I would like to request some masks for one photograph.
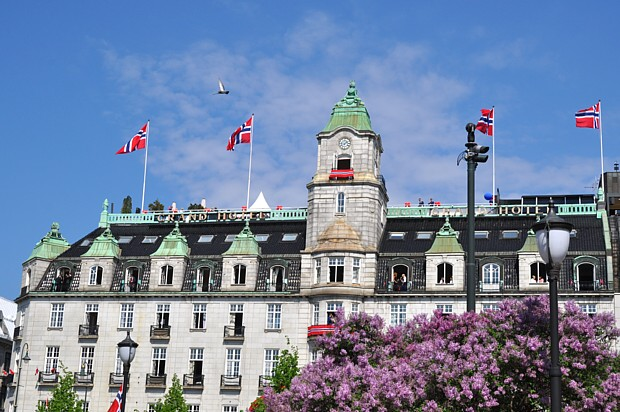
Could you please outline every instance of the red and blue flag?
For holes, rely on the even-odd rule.
[[[236,129],[230,137],[228,141],[227,148],[228,151],[234,151],[234,145],[242,143],[251,143],[253,123],[253,114],[248,120]]]
[[[145,149],[147,142],[149,121],[132,137],[132,139],[128,142],[120,149],[115,154],[124,154],[132,152],[136,150]]]
[[[120,412],[121,410],[123,388],[123,387],[122,384],[116,396],[109,409],[108,408],[108,412]]]
[[[477,124],[476,129],[483,133],[493,137],[494,129],[494,108],[490,109],[481,109],[481,116]]]
[[[600,129],[600,101],[596,104],[586,109],[580,110],[575,114],[576,120],[576,127],[581,128],[591,128]]]

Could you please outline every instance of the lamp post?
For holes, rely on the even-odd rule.
[[[550,299],[550,341],[551,363],[549,372],[551,391],[551,412],[560,412],[562,408],[561,381],[561,372],[559,360],[558,293],[558,279],[562,262],[566,256],[569,247],[570,235],[573,225],[559,217],[555,214],[553,199],[550,199],[548,213],[546,217],[533,225],[532,229],[535,233],[539,254],[546,265]]]
[[[23,363],[31,360],[28,353],[29,348],[28,343],[24,343],[19,352],[20,358],[18,361],[19,364],[18,373],[17,385],[15,390],[14,407],[13,411],[17,411],[18,407],[18,397],[21,377],[22,371],[21,373]],[[23,357],[21,356],[25,349],[25,354]]]
[[[119,352],[119,356],[123,364],[123,388],[122,395],[121,412],[125,412],[126,396],[128,390],[129,382],[129,375],[130,365],[133,360],[135,356],[137,347],[140,345],[131,339],[129,330],[127,334],[126,338],[117,344]]]

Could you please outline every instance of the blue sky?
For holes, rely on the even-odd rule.
[[[13,298],[19,294],[21,265],[53,222],[59,222],[65,239],[74,242],[97,226],[103,200],[109,199],[119,212],[124,196],[132,195],[134,207],[141,204],[144,150],[121,156],[113,154],[150,118],[151,122],[146,204],[155,200],[184,207],[205,197],[209,206],[235,209],[245,204],[249,147],[243,144],[233,153],[224,150],[230,133],[254,112],[255,116],[251,199],[262,191],[270,205],[306,206],[306,187],[316,167],[316,135],[327,123],[333,105],[345,95],[350,80],[355,80],[360,96],[369,110],[374,130],[382,136],[384,148],[382,166],[392,207],[431,196],[445,204],[466,202],[466,165],[455,165],[466,138],[465,123],[478,121],[480,108],[496,106],[496,182],[504,198],[525,194],[592,193],[601,169],[598,131],[575,128],[574,112],[602,100],[605,170],[611,170],[618,157],[620,118],[618,27],[619,6],[616,2],[538,1],[506,2],[460,1],[269,1],[192,1],[182,2],[133,0],[124,2],[26,1],[5,3],[0,14],[0,83],[0,134],[4,143],[0,164],[4,210],[0,252],[4,264],[2,297]],[[478,167],[476,184],[479,201],[492,188],[492,161]],[[220,77],[232,92],[226,96],[213,95]],[[490,145],[490,137],[478,135],[478,142]]]

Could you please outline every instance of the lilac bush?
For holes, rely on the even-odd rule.
[[[518,300],[507,300],[500,303],[498,311],[446,315],[436,312],[431,316],[418,315],[403,326],[385,327],[382,317],[359,313],[346,319],[341,312],[337,317],[334,332],[317,340],[322,357],[302,370],[301,374],[294,378],[289,389],[280,393],[266,389],[264,398],[267,410],[273,412],[296,411],[361,411],[365,412],[412,411],[467,411],[548,410],[550,401],[549,368],[549,301],[545,295]],[[611,314],[586,315],[573,303],[567,303],[561,312],[559,325],[564,411],[612,411],[620,409],[620,359],[613,346],[620,333]]]

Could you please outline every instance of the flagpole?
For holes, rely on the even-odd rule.
[[[246,206],[249,210],[250,189],[251,179],[252,158],[253,144],[254,118],[254,114],[252,114],[251,119],[251,125],[252,125],[250,133],[250,152],[249,161],[248,182],[247,189]]]
[[[496,180],[495,157],[495,145],[496,123],[496,118],[494,110],[494,106],[492,106],[493,118],[493,124],[492,147],[492,188],[493,186],[492,195],[493,204],[495,207],[497,199],[495,195],[496,191]]]
[[[146,184],[147,168],[148,150],[149,142],[150,124],[150,120],[151,119],[147,120],[146,139],[146,146],[144,166],[144,175],[143,180],[142,197],[141,208],[140,210],[142,214],[144,210],[144,208],[145,188]]]
[[[602,123],[602,107],[600,99],[599,100],[599,126],[600,146],[601,168],[601,184],[603,192],[603,195],[605,192],[605,186],[604,171],[603,150],[603,144]]]

